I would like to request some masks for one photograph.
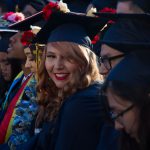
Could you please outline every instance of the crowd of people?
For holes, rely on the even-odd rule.
[[[150,150],[150,125],[148,117],[150,117],[150,77],[150,11],[150,0],[90,0],[84,1],[72,0],[3,0],[0,3],[0,107],[0,150]]]

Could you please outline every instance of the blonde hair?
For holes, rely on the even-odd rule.
[[[50,44],[63,52],[61,54],[69,60],[79,64],[79,68],[76,72],[75,78],[61,90],[60,90],[55,86],[54,82],[50,79],[49,78],[47,71],[45,67],[46,51],[43,57],[39,71],[39,82],[37,88],[40,93],[39,96],[39,103],[41,106],[41,110],[37,118],[37,124],[44,119],[52,120],[56,117],[63,101],[69,96],[77,91],[77,90],[82,89],[87,87],[95,81],[99,81],[100,80],[100,76],[96,58],[96,55],[89,49],[81,45],[69,42],[54,42]]]

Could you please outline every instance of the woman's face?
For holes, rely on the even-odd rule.
[[[58,49],[50,44],[51,43],[48,43],[47,48],[45,64],[46,69],[50,78],[51,79],[52,79],[55,84],[57,88],[62,88],[69,83],[75,78],[75,75],[79,67],[78,63],[73,60],[70,60],[70,58],[65,56],[66,54],[60,49]]]
[[[24,49],[24,53],[25,53],[27,59],[26,60],[25,67],[30,69],[32,73],[36,73],[36,64],[33,54],[32,54],[30,49],[28,47]]]
[[[114,117],[115,116],[121,113],[123,114],[121,115],[120,115],[114,119],[115,127],[118,130],[123,130],[132,137],[136,139],[136,140],[138,139],[137,136],[138,124],[138,120],[139,112],[136,106],[133,105],[130,101],[124,100],[120,97],[116,96],[118,95],[113,94],[112,89],[111,91],[108,87],[106,94],[107,93],[108,104],[109,104],[111,115],[112,113]],[[128,111],[125,111],[126,110]],[[125,113],[122,113],[123,112]]]

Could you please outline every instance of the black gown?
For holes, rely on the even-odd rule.
[[[46,149],[55,150],[96,150],[96,148],[98,144],[100,132],[103,125],[103,117],[102,117],[105,112],[99,96],[101,85],[101,84],[97,82],[84,89],[79,91],[67,98],[62,106],[57,120],[55,124],[51,123],[45,127],[41,133],[35,136],[28,142],[18,147],[18,150],[32,149],[37,150],[48,150]]]

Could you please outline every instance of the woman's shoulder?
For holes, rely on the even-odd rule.
[[[91,105],[96,105],[96,107],[98,106],[99,108],[100,102],[100,96],[99,98],[100,93],[100,89],[102,85],[100,82],[95,82],[89,86],[88,87],[78,91],[69,97],[65,100],[64,107],[65,109],[69,109],[72,108],[70,109],[76,108],[74,109],[81,107],[86,107],[84,106],[88,107],[90,106],[91,108]]]
[[[91,85],[90,85],[87,87],[83,89],[78,90],[77,92],[73,94],[70,98],[77,97],[88,97],[95,96],[99,95],[101,87],[102,87],[102,83],[98,81],[93,82]]]

